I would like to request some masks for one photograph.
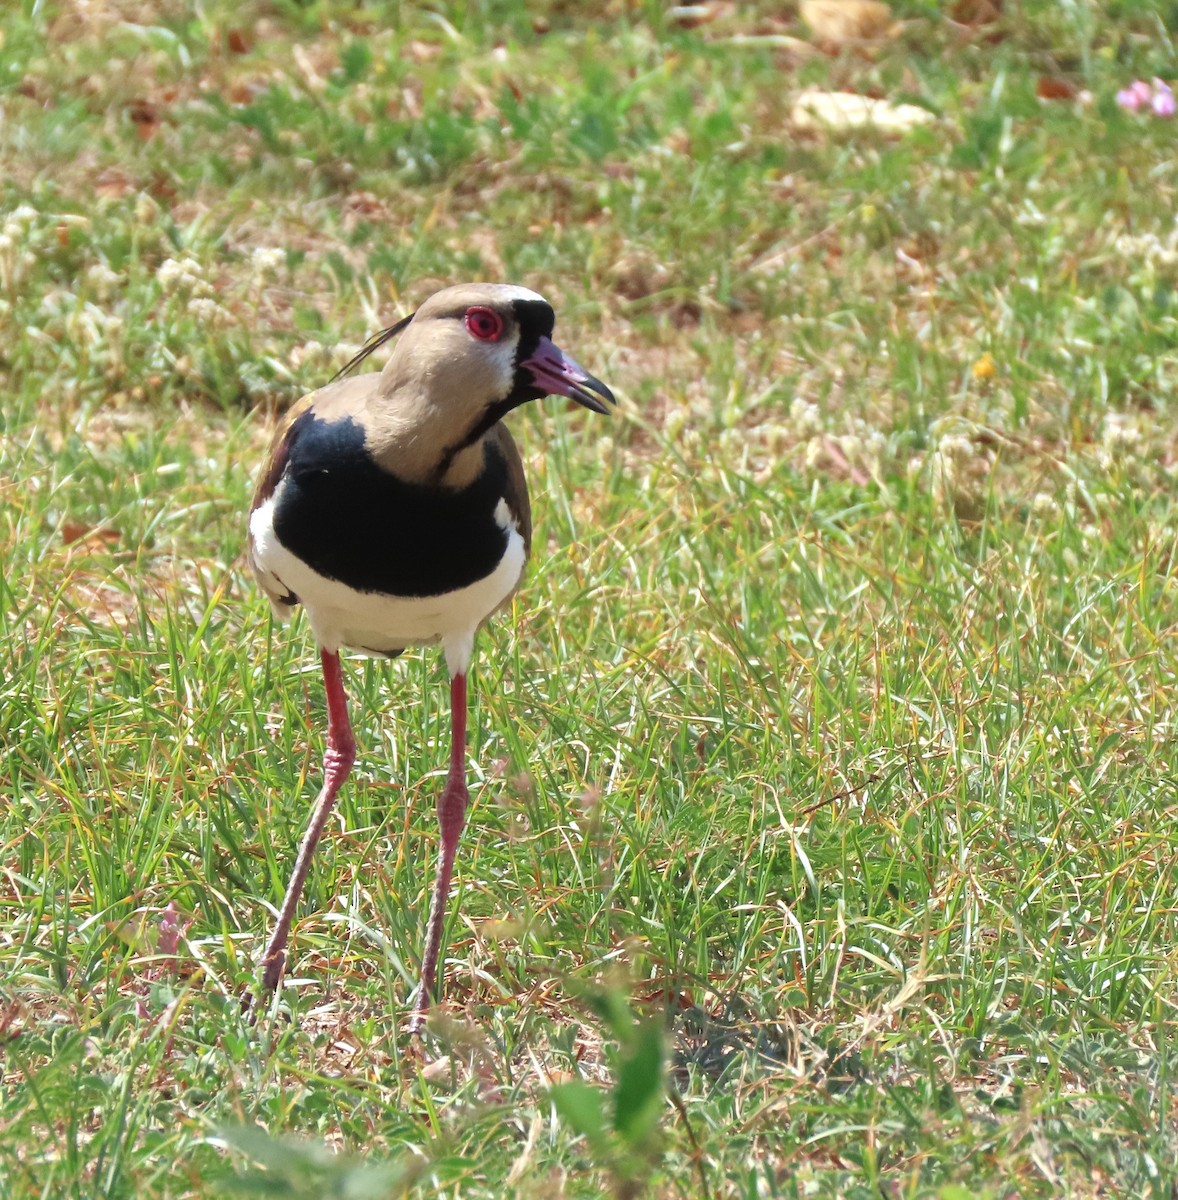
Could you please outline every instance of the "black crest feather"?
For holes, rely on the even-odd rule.
[[[378,349],[404,330],[413,319],[415,314],[411,313],[394,324],[369,338],[359,352],[336,373],[329,382],[333,383],[350,372]]]

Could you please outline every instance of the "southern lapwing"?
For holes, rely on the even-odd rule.
[[[249,521],[249,558],[260,584],[280,618],[301,603],[319,647],[326,690],[328,725],[322,787],[262,963],[262,987],[273,992],[282,978],[291,923],[315,849],[357,752],[348,716],[339,656],[341,647],[392,658],[408,647],[441,642],[451,680],[452,745],[448,778],[438,803],[441,842],[411,1031],[419,1032],[434,991],[452,870],[469,799],[465,779],[466,679],[477,629],[515,593],[529,552],[531,528],[529,499],[519,451],[501,419],[514,408],[549,394],[564,395],[596,413],[608,413],[614,395],[553,343],[554,310],[539,294],[513,285],[466,284],[438,291],[414,313],[375,338],[348,368],[399,334],[384,370],[336,380],[293,405],[278,430],[254,495]]]

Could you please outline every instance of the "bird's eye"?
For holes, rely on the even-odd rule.
[[[504,324],[502,318],[494,310],[481,306],[475,306],[468,309],[465,314],[465,325],[472,336],[479,340],[490,341],[497,341],[502,336]]]

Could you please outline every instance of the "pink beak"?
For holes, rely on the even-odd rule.
[[[586,371],[573,359],[562,351],[548,337],[541,337],[534,353],[519,365],[532,375],[535,387],[547,394],[564,396],[597,413],[608,414],[610,405],[616,405],[617,401],[608,387]]]

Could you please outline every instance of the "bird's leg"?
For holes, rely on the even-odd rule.
[[[285,950],[294,914],[315,850],[334,806],[338,792],[350,772],[356,753],[355,743],[348,716],[340,662],[338,653],[320,650],[326,691],[328,714],[327,746],[324,758],[324,782],[303,840],[277,921],[263,957],[262,988],[271,993],[279,986],[285,967]]]
[[[434,992],[449,890],[459,838],[464,825],[469,796],[465,780],[465,756],[467,701],[466,674],[456,672],[451,680],[452,745],[449,772],[445,788],[438,802],[438,816],[441,834],[441,845],[432,896],[420,982],[413,1015],[408,1030],[415,1035],[421,1029]]]

